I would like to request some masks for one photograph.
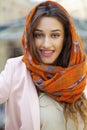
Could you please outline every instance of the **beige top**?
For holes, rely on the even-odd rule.
[[[65,119],[63,113],[63,109],[61,105],[60,107],[60,104],[45,94],[43,93],[41,93],[39,97],[40,103],[40,107],[41,123],[41,130],[66,130],[65,125]],[[75,125],[73,121],[74,120],[69,119],[67,125],[68,129],[67,127],[67,130],[76,130]],[[79,120],[78,124],[79,122],[78,130],[83,130],[84,126],[83,122],[79,114],[78,115],[78,122]]]

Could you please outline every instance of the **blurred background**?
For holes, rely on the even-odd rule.
[[[0,72],[2,71],[8,58],[15,57],[21,55],[22,55],[21,42],[21,38],[23,30],[26,17],[30,11],[32,7],[42,1],[46,1],[44,0],[4,0],[0,0]],[[65,7],[69,12],[73,18],[76,28],[84,44],[84,48],[86,53],[87,53],[87,0],[53,0],[59,3]],[[1,104],[3,105],[0,105],[0,130],[4,130],[5,115],[4,108],[5,104]]]

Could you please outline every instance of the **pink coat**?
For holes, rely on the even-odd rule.
[[[21,57],[15,58],[10,59],[8,60],[4,70],[0,75],[0,104],[6,102],[6,115],[5,130],[40,130],[40,122],[39,105],[39,101],[35,86],[34,85],[31,78],[29,71],[28,72],[25,65],[22,61],[22,55]]]

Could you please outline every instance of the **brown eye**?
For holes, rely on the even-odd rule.
[[[35,35],[34,33],[34,37],[37,38],[42,38],[43,36],[43,34],[36,33]]]
[[[53,38],[57,38],[61,35],[59,34],[52,34],[51,37]]]

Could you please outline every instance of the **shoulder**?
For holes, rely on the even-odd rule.
[[[11,73],[14,74],[14,73],[20,73],[21,71],[23,72],[23,70],[26,70],[26,67],[23,61],[22,61],[23,56],[19,56],[19,57],[11,58],[7,60],[7,63],[6,62],[5,69],[4,70],[5,72],[7,71],[9,73],[11,74]],[[5,70],[6,70],[6,71]]]
[[[21,56],[17,57],[8,59],[6,65],[11,66],[10,70],[12,68],[20,67],[25,65],[23,61],[22,60],[23,56]]]
[[[25,79],[29,81],[31,80],[31,76],[29,71],[27,69],[25,64],[22,60],[23,56],[18,56],[20,57],[12,58],[8,59],[7,62],[6,67],[7,65],[8,70],[8,74],[9,74],[11,78],[10,78],[14,84],[17,83],[19,83],[19,80],[21,82],[25,80]]]
[[[7,60],[7,63],[12,64],[14,63],[15,64],[21,63],[22,61],[23,56],[18,56],[20,57],[11,58]]]

